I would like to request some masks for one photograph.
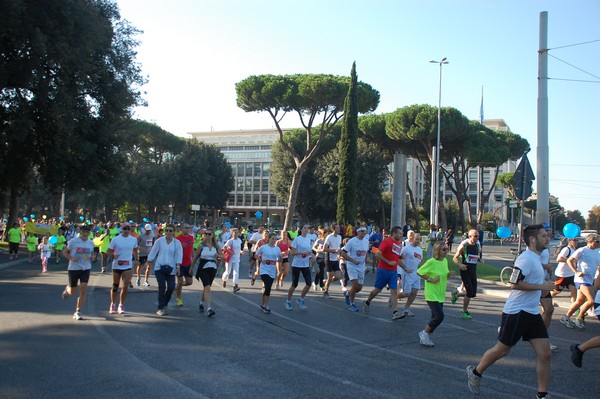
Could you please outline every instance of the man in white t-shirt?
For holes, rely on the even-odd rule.
[[[423,251],[420,245],[421,241],[420,234],[413,232],[409,244],[403,247],[401,251],[398,269],[399,281],[402,281],[402,286],[399,286],[398,298],[408,298],[402,313],[406,316],[411,317],[415,315],[410,311],[410,307],[414,301],[420,288],[420,282],[421,278],[418,276],[417,271],[423,260]],[[400,287],[402,287],[402,292],[400,292]]]
[[[133,275],[133,261],[138,262],[137,239],[130,235],[131,229],[131,225],[126,222],[121,225],[121,233],[113,238],[109,245],[108,254],[113,256],[112,274],[113,280],[113,284],[110,293],[111,304],[108,312],[112,314],[116,313],[121,314],[125,313],[124,304],[127,294],[129,285]],[[115,306],[118,288],[122,281],[118,309]]]
[[[67,297],[75,294],[77,290],[78,282],[80,283],[80,296],[77,298],[75,312],[72,319],[78,320],[82,319],[81,311],[85,303],[87,287],[90,275],[91,265],[91,259],[94,249],[93,241],[89,239],[91,231],[90,226],[86,225],[81,227],[79,236],[74,238],[68,242],[67,246],[63,250],[63,255],[65,259],[69,260],[68,271],[68,284],[63,292],[62,296],[63,300]]]
[[[576,251],[579,239],[576,237],[568,240],[568,245],[560,251],[556,259],[558,263],[555,272],[555,286],[552,295],[553,298],[563,291],[566,287],[569,291],[572,304],[575,301],[577,293],[574,280],[575,272],[571,270],[567,264],[568,258]]]
[[[351,238],[343,248],[339,255],[346,260],[346,268],[351,285],[351,288],[344,292],[346,303],[351,311],[358,312],[359,308],[354,303],[356,294],[361,291],[363,286],[366,266],[365,265],[366,258],[369,248],[369,241],[366,237],[367,233],[367,228],[363,226],[356,229],[357,236]]]
[[[296,300],[302,311],[307,309],[304,299],[310,289],[312,281],[312,277],[310,271],[310,266],[311,258],[313,258],[310,240],[307,236],[309,229],[307,225],[304,225],[301,230],[301,234],[296,237],[292,242],[290,248],[290,252],[293,257],[291,268],[292,270],[292,283],[288,291],[287,299],[284,304],[286,310],[292,310],[292,305],[291,300],[294,292],[299,282],[299,277],[301,272],[305,281],[305,286],[302,291],[300,297]]]
[[[542,225],[530,225],[524,229],[522,236],[528,248],[516,259],[514,270],[510,278],[512,290],[503,309],[501,326],[495,346],[486,351],[476,367],[467,366],[468,386],[471,392],[478,395],[480,391],[480,384],[484,371],[498,360],[507,355],[520,339],[528,341],[536,353],[537,383],[538,399],[547,398],[550,380],[551,366],[551,358],[550,343],[546,327],[539,311],[540,292],[552,290],[554,284],[550,281],[545,281],[545,273],[540,258],[541,251],[548,246],[550,237]]]
[[[263,226],[259,226],[257,232],[254,232],[248,239],[248,247],[250,251],[249,277],[251,278],[253,274],[253,271],[256,265],[257,260],[256,257],[255,252],[253,249],[256,243],[261,240],[264,230]]]
[[[239,267],[241,255],[245,253],[242,248],[242,241],[239,237],[239,230],[236,228],[231,228],[231,238],[225,242],[224,247],[232,251],[230,259],[226,263],[226,267],[224,272],[222,275],[223,287],[226,288],[226,283],[232,271],[233,271],[233,284],[234,282],[233,292],[237,292],[240,291],[239,284]]]
[[[324,245],[324,251],[326,254],[326,263],[327,279],[325,283],[323,297],[325,298],[329,298],[329,294],[328,292],[330,284],[335,281],[339,281],[341,277],[341,273],[338,256],[342,241],[339,224],[332,224],[331,229],[332,233],[326,237]]]
[[[313,247],[318,238],[317,234],[315,234],[315,228],[313,225],[309,226],[309,231],[307,234],[307,239],[308,237],[311,243],[311,248]],[[316,251],[312,250],[313,257],[311,259],[311,271],[315,272],[314,267],[314,260],[316,260]]]

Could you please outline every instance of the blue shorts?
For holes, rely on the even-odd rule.
[[[376,276],[376,280],[374,286],[376,288],[380,290],[384,288],[387,285],[389,285],[389,288],[394,290],[398,288],[398,275],[396,270],[388,270],[377,268]]]
[[[589,283],[584,283],[576,282],[574,283],[576,288],[578,289],[582,286],[585,286],[590,287],[594,285]]]

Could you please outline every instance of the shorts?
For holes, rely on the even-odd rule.
[[[341,271],[339,264],[339,260],[328,260],[327,264],[327,268],[326,271],[329,272],[337,272]]]
[[[88,283],[90,276],[90,271],[89,269],[87,270],[68,270],[68,275],[69,287],[73,288],[77,287],[78,283],[79,282],[83,284],[84,283]]]
[[[204,287],[211,286],[213,281],[214,281],[216,275],[217,269],[212,267],[207,267],[209,268],[204,268],[200,270],[199,276],[202,283]]]
[[[138,261],[139,259],[139,266],[142,266],[147,263],[148,256],[139,256]]]
[[[94,248],[93,252],[97,254],[100,252],[100,248],[98,247],[94,247]]]
[[[306,286],[310,286],[312,283],[312,278],[309,267],[303,267],[301,268],[292,266],[292,285],[295,289],[298,286],[300,273],[302,273],[305,281]]]
[[[126,272],[131,271],[133,270],[131,268],[127,269],[114,269],[113,267],[112,272],[120,275],[121,275]]]
[[[467,271],[460,270],[460,275],[466,291],[466,297],[471,298],[476,297],[477,287],[476,265],[467,265]]]
[[[287,257],[283,257],[281,261],[282,264],[287,263],[289,263],[289,258]]]
[[[388,284],[391,290],[396,290],[398,287],[397,271],[393,270],[388,270],[380,268],[377,268],[376,275],[376,280],[374,284],[374,288],[381,290]]]
[[[531,314],[521,310],[518,314],[502,314],[500,330],[498,336],[498,341],[510,347],[514,346],[521,338],[525,341],[529,341],[535,339],[549,338],[545,324],[540,314]]]
[[[353,263],[347,263],[346,266],[347,272],[348,274],[348,278],[352,281],[356,280],[360,285],[364,284],[365,271],[365,267],[352,264]]]
[[[575,286],[574,280],[574,276],[566,277],[558,277],[558,275],[555,279],[555,285],[554,290],[560,292],[562,292],[563,289],[567,288],[568,290],[569,286]]]
[[[416,271],[415,273],[404,273],[404,275],[402,281],[402,288],[404,293],[409,293],[413,290],[420,290],[421,288],[421,278],[417,275]]]
[[[250,258],[250,260],[254,260],[258,259],[256,257],[256,252],[251,251]]]
[[[576,282],[574,283],[576,288],[579,289],[580,289],[580,287],[584,286],[588,287],[592,287],[593,285],[594,284],[586,283],[582,283]]]
[[[181,277],[192,278],[191,271],[191,266],[180,266],[178,277]]]

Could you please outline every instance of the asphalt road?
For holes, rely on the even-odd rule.
[[[39,263],[9,262],[6,254],[0,254],[0,273],[0,353],[1,359],[0,398],[62,398],[73,395],[89,398],[151,398],[166,397],[189,398],[348,398],[448,398],[473,396],[467,388],[465,366],[476,363],[487,348],[494,345],[506,288],[489,287],[472,302],[473,321],[459,319],[460,306],[445,303],[446,319],[432,336],[436,346],[430,349],[419,345],[417,335],[429,319],[430,313],[420,294],[413,308],[415,317],[392,321],[385,293],[374,299],[369,315],[348,311],[338,285],[331,289],[332,299],[322,299],[320,293],[310,292],[307,297],[308,311],[301,311],[295,303],[292,312],[283,309],[284,291],[273,291],[270,316],[260,312],[260,284],[251,287],[247,275],[247,257],[241,264],[241,292],[235,293],[215,283],[213,293],[216,316],[210,319],[197,311],[200,296],[199,283],[184,288],[183,308],[176,308],[172,299],[169,316],[156,317],[156,282],[151,278],[152,288],[132,288],[126,302],[127,315],[108,314],[110,275],[93,272],[83,321],[73,321],[74,299],[61,300],[60,294],[67,281],[66,264],[51,264],[48,273],[42,275]],[[582,370],[570,364],[569,345],[599,334],[600,322],[589,319],[585,331],[568,330],[557,321],[566,303],[563,299],[556,310],[550,332],[552,342],[560,347],[553,357],[551,393],[553,398],[597,398],[599,394],[600,349],[586,353]],[[529,345],[521,342],[503,359],[489,369],[484,376],[481,398],[534,398],[536,391],[535,358]],[[374,275],[368,273],[364,293],[358,294],[360,304],[373,285]]]

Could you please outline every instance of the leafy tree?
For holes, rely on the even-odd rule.
[[[356,194],[357,158],[358,124],[357,91],[356,87],[357,83],[356,64],[352,64],[350,86],[344,104],[344,118],[342,122],[342,132],[340,142],[338,146],[339,150],[340,161],[337,202],[337,222],[356,222]]]
[[[19,196],[31,183],[34,169],[39,174],[44,184],[58,192],[75,187],[90,187],[111,179],[114,174],[123,164],[123,158],[116,147],[118,127],[133,105],[141,104],[139,87],[145,82],[135,61],[136,36],[139,32],[120,17],[116,3],[110,0],[31,0],[13,1],[3,0],[0,7],[0,127],[0,154],[3,176],[0,186],[10,192],[9,210],[9,222],[14,220]],[[80,168],[85,165],[85,172]]]
[[[593,206],[589,212],[588,217],[586,221],[586,228],[588,229],[592,229],[598,231],[600,231],[600,206],[596,205],[597,206]]]
[[[302,178],[309,164],[315,157],[324,137],[330,134],[332,129],[343,115],[343,105],[350,83],[349,78],[329,75],[304,74],[306,75],[269,75],[251,76],[241,81],[236,84],[237,105],[246,112],[267,112],[271,117],[279,133],[279,142],[294,161],[295,166],[291,181],[284,228],[288,228],[291,224],[295,210],[297,197]],[[280,123],[287,112],[294,112],[299,116],[300,122],[305,130],[305,138],[306,147],[299,151],[286,143]],[[374,111],[379,103],[379,93],[366,83],[358,82],[357,86],[358,112],[365,113]],[[317,134],[313,134],[315,123],[320,119],[320,127]]]
[[[507,172],[498,175],[496,182],[497,185],[503,188],[507,191],[508,198],[515,198],[516,181],[515,172]]]

